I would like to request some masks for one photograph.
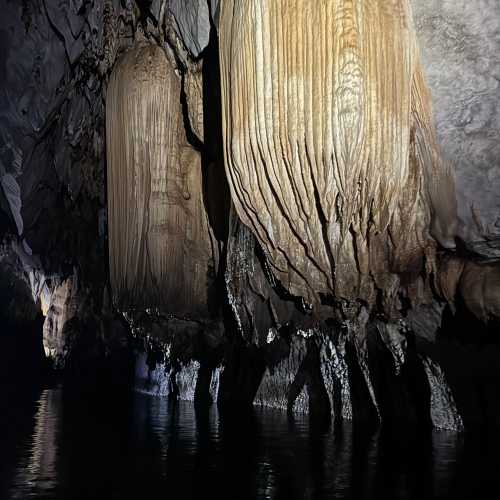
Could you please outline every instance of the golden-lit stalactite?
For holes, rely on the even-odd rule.
[[[373,304],[378,300],[388,312],[398,307],[397,298],[403,286],[415,302],[429,292],[424,277],[433,271],[435,239],[445,246],[452,246],[455,211],[454,182],[438,151],[433,124],[430,97],[423,78],[408,0],[223,0],[219,27],[225,157],[227,174],[235,207],[242,221],[252,229],[269,258],[274,274],[293,295],[304,297],[312,305],[319,303],[321,294]]]
[[[121,308],[140,307],[157,307],[162,311],[186,318],[203,318],[209,315],[209,289],[213,282],[218,263],[217,247],[213,242],[204,205],[200,154],[187,141],[181,102],[181,78],[163,50],[155,45],[141,43],[123,56],[116,65],[110,79],[106,101],[109,249],[110,274],[114,300]]]

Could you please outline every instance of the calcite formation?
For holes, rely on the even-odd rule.
[[[455,216],[453,181],[447,166],[441,160],[432,123],[430,97],[422,74],[409,5],[406,0],[385,1],[365,0],[340,1],[276,0],[238,0],[222,3],[219,27],[225,155],[227,174],[235,207],[241,220],[253,231],[268,257],[274,275],[292,295],[302,297],[314,307],[326,296],[381,305],[385,311],[394,314],[401,289],[417,302],[424,290],[420,277],[431,273],[436,239],[444,247],[453,247]]]
[[[217,266],[217,247],[213,242],[204,206],[200,155],[187,141],[181,105],[181,80],[174,67],[160,47],[145,43],[133,48],[117,63],[110,80],[107,97],[108,206],[110,273],[115,302],[122,307],[156,307],[178,316],[192,318],[208,318],[209,291]]]
[[[74,276],[67,279],[57,286],[55,286],[50,298],[50,306],[47,311],[43,327],[43,345],[46,357],[53,360],[56,367],[64,367],[65,357],[69,348],[68,336],[65,330],[66,324],[76,316],[78,307],[78,283],[76,277]]]
[[[6,77],[0,90],[0,326],[1,374],[18,377],[45,350],[56,366],[81,380],[104,382],[112,373],[122,385],[131,385],[131,357],[137,359],[134,388],[178,399],[213,401],[231,407],[253,403],[313,413],[330,410],[333,418],[421,423],[452,429],[498,419],[498,398],[492,388],[498,375],[498,350],[492,343],[500,316],[499,227],[499,2],[490,0],[303,0],[34,0],[3,3],[0,24],[0,64]],[[442,162],[432,124],[430,98],[423,77],[408,3],[412,5],[424,69],[433,96]],[[448,169],[455,173],[459,220],[455,225],[454,183]],[[112,291],[108,289],[108,242]],[[226,192],[225,166],[233,197]]]

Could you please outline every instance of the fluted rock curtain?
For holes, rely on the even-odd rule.
[[[226,170],[236,211],[244,223],[252,229],[270,259],[273,273],[292,294],[303,297],[312,304],[319,302],[321,294],[374,303],[380,299],[386,308],[392,308],[403,280],[418,296],[421,276],[429,273],[435,246],[429,230],[446,246],[454,219],[453,181],[440,159],[431,118],[430,98],[422,74],[408,0],[222,0],[219,29]]]
[[[157,46],[144,43],[127,52],[117,64],[110,79],[106,102],[107,128],[109,255],[111,281],[115,302],[121,307],[157,307],[162,311],[188,318],[206,317],[208,313],[208,295],[217,267],[217,246],[212,244],[212,238],[204,205],[200,154],[187,143],[181,104],[181,80],[163,50]]]

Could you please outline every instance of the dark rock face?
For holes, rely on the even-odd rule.
[[[453,193],[453,180],[445,176],[425,196],[418,175],[409,180],[421,187],[409,189],[406,196],[386,198],[394,213],[402,216],[374,231],[364,253],[364,235],[375,226],[356,209],[362,207],[348,183],[342,204],[327,203],[329,183],[294,200],[275,184],[266,211],[250,203],[274,163],[263,162],[257,147],[253,161],[264,177],[258,181],[244,183],[243,174],[253,173],[237,161],[236,145],[223,130],[230,117],[226,90],[222,92],[219,55],[227,52],[227,34],[220,18],[230,20],[223,3],[213,0],[5,1],[0,22],[0,344],[11,360],[1,364],[1,377],[13,379],[34,360],[42,366],[46,357],[70,379],[114,386],[134,386],[136,390],[176,399],[247,408],[254,404],[334,419],[351,419],[360,422],[405,423],[459,430],[486,422],[498,423],[497,327],[499,317],[496,173],[498,172],[498,79],[494,77],[498,49],[497,5],[484,1],[482,10],[465,2],[412,1],[424,70],[433,96],[438,140],[446,165],[452,166],[457,187],[458,224],[436,224],[436,211],[447,220],[455,205],[444,201]],[[109,154],[113,138],[120,132],[109,108],[118,87],[127,101],[141,74],[152,117],[159,108],[154,108],[161,92],[168,94],[160,113],[163,117],[148,128],[152,120],[122,116],[122,130],[131,125],[116,149],[124,170],[112,170]],[[331,252],[318,257],[286,239],[279,249],[272,246],[281,224],[272,213],[287,206],[293,216],[296,207],[311,201],[311,213],[319,212],[314,225],[302,213],[288,219],[294,237],[320,247],[330,240]],[[432,117],[426,113],[412,112],[410,160],[436,146],[423,147],[432,135]],[[147,66],[149,50],[155,68],[130,73],[128,83],[119,67],[130,54],[141,54],[139,63]],[[329,221],[348,228],[348,220],[359,219],[359,227],[344,231],[344,242],[337,249],[334,231],[317,231]],[[126,255],[139,241],[143,245],[139,268],[117,258],[116,240]],[[309,272],[290,272],[300,253],[312,262]],[[234,179],[228,184],[225,170],[237,176],[240,190],[235,199]],[[132,143],[147,151],[134,157],[127,149]],[[352,144],[346,139],[336,151],[352,152]],[[356,95],[347,95],[356,120]],[[113,214],[110,191],[121,201]],[[412,89],[412,103],[426,100]],[[123,175],[136,169],[123,190]],[[149,94],[148,79],[161,83]],[[137,194],[138,177],[148,193]],[[134,109],[138,116],[146,106],[137,101]],[[240,134],[255,133],[240,122]],[[405,206],[410,191],[416,205]],[[116,283],[134,281],[131,290]],[[154,127],[159,140],[148,142]],[[458,333],[464,324],[469,330],[465,337]],[[250,210],[243,223],[241,206]],[[412,220],[411,238],[404,220]],[[381,19],[395,14],[381,10]]]
[[[8,380],[19,382],[32,382],[34,376],[40,378],[47,366],[44,362],[41,331],[43,326],[43,317],[31,294],[31,289],[28,279],[20,269],[17,255],[11,249],[9,245],[1,245],[0,250],[0,299],[2,306],[0,310],[0,350],[1,354],[0,369],[0,384]]]

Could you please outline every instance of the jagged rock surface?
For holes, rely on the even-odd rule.
[[[50,305],[47,311],[43,329],[43,343],[46,356],[50,359],[54,360],[56,366],[60,367],[64,366],[64,359],[69,349],[69,343],[65,329],[66,323],[70,321],[76,315],[78,306],[78,285],[77,278],[74,276],[67,279],[55,288],[50,298]]]
[[[199,322],[178,319],[154,313],[143,312],[125,313],[135,338],[135,380],[134,385],[136,390],[159,396],[169,397],[175,400],[212,402],[217,401],[221,366],[223,336],[220,323],[216,322],[209,325]]]
[[[278,352],[278,357],[282,357],[279,347],[289,352],[288,356],[278,361],[271,362],[265,372],[254,400],[254,404],[286,410],[290,410],[295,409],[299,411],[307,411],[308,400],[302,397],[302,390],[305,382],[299,383],[297,375],[307,353],[306,339],[299,337],[295,337],[289,341],[289,344],[284,340],[278,337],[270,340],[267,350],[271,356],[274,347]],[[286,346],[278,346],[273,344],[280,344],[286,342]]]

